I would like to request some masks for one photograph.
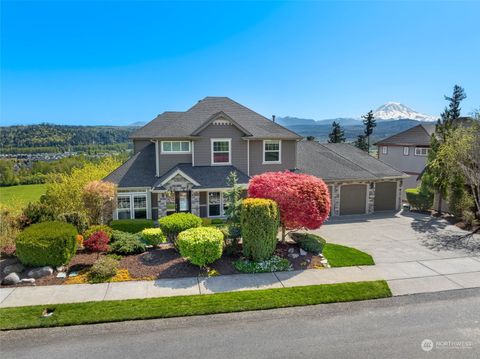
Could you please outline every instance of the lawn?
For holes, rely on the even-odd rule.
[[[347,266],[370,265],[375,265],[373,258],[368,254],[354,248],[349,247],[331,243],[327,243],[323,249],[323,254],[326,258],[331,267],[343,267]]]
[[[0,203],[10,208],[22,208],[30,202],[35,201],[39,199],[41,195],[45,193],[45,184],[34,184],[32,185],[22,185],[6,187],[0,187]]]
[[[84,303],[32,306],[0,309],[0,330],[63,326],[132,320],[199,315],[269,309],[287,307],[311,305],[326,303],[355,301],[390,297],[391,293],[387,283],[383,281],[361,282],[332,284],[298,287],[247,291],[221,293],[209,295],[199,295],[168,297],[115,301],[90,302]],[[47,308],[54,311],[50,317],[42,317],[42,312]]]

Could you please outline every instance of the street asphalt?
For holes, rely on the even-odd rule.
[[[331,304],[263,311],[145,321],[137,321],[73,327],[2,332],[0,336],[0,354],[2,358],[53,358],[105,358],[298,358],[480,358],[480,289],[476,288],[396,297],[369,301]]]

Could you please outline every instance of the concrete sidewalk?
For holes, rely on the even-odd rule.
[[[38,286],[7,288],[0,288],[0,307],[11,307],[110,300],[116,300],[216,293],[234,291],[289,287],[323,284],[379,280],[383,279],[387,281],[394,295],[400,295],[466,288],[480,287],[480,259],[476,257],[453,258],[395,263],[384,263],[372,266],[362,266],[269,273],[228,275],[205,278],[190,277],[175,279],[161,279],[153,281],[139,281],[93,284]]]

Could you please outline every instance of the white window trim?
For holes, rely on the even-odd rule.
[[[415,156],[425,157],[429,155],[428,154],[429,148],[427,147],[415,147],[415,153],[414,151]],[[426,153],[424,154],[421,153],[420,150],[422,150],[425,149],[426,151]],[[418,149],[419,151],[417,151]]]
[[[263,140],[263,159],[262,164],[281,164],[282,162],[282,141],[280,140]],[[279,161],[266,161],[265,156],[266,152],[265,147],[267,141],[275,141],[279,143]],[[274,151],[268,151],[271,152],[276,152]]]
[[[388,154],[388,146],[382,146],[382,154],[384,155]]]
[[[407,146],[404,146],[403,149],[403,155],[405,156],[409,156],[409,149],[411,149]]]
[[[161,154],[169,155],[172,154],[188,154],[192,153],[191,148],[192,150],[192,145],[191,141],[181,140],[177,140],[179,141],[161,141],[161,147],[160,145]],[[172,143],[174,142],[178,142],[182,143],[183,142],[187,142],[189,145],[189,150],[187,151],[164,151],[163,148],[163,144],[166,143]]]
[[[231,138],[212,138],[211,141],[211,165],[214,166],[222,166],[231,165],[232,163],[232,153]],[[229,144],[229,162],[221,163],[215,163],[214,160],[214,149],[213,151],[214,146],[214,142],[228,142]]]
[[[225,205],[224,192],[222,191],[208,191],[207,194],[207,217],[210,218],[220,218],[225,217],[224,206]],[[215,216],[211,216],[210,213],[210,200],[209,193],[219,192],[220,194],[220,215]]]
[[[148,194],[144,192],[122,192],[124,193],[119,193],[118,192],[117,197],[129,197],[130,199],[130,219],[135,219],[134,196],[135,197],[141,196],[145,197],[146,201],[146,208],[145,206],[146,214],[146,219],[149,219],[149,207]],[[118,216],[119,208],[116,208],[116,216],[117,220],[119,218]]]

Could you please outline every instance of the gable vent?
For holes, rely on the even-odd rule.
[[[214,123],[212,124],[217,125],[231,125],[231,122],[227,120],[223,119],[218,119],[212,122]]]

